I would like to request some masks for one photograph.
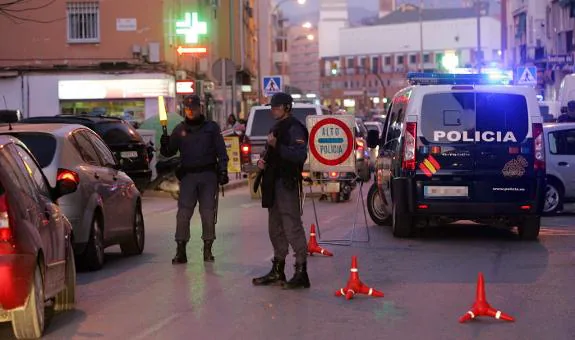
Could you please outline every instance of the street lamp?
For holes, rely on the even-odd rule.
[[[312,24],[310,22],[306,22],[302,24],[302,27],[306,29],[310,29],[312,28]]]

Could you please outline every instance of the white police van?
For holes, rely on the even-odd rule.
[[[398,92],[393,99],[387,115],[383,137],[379,141],[373,133],[367,138],[370,148],[379,143],[380,149],[376,165],[376,184],[369,190],[368,207],[372,220],[381,225],[391,222],[394,237],[410,237],[417,227],[454,222],[460,220],[471,220],[481,223],[517,227],[521,239],[532,240],[538,238],[545,186],[545,158],[542,119],[534,90],[529,87],[494,85],[487,75],[462,75],[414,73],[408,75],[409,86]]]

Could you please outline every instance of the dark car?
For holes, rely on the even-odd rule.
[[[20,121],[22,123],[58,123],[79,124],[88,127],[97,133],[104,141],[113,153],[119,163],[121,168],[134,182],[139,191],[144,192],[150,181],[152,172],[149,166],[150,159],[149,158],[148,146],[138,132],[126,121],[116,117],[100,116],[85,116],[59,115],[52,117],[37,117],[27,118]]]
[[[53,308],[57,311],[72,310],[75,304],[76,270],[72,245],[72,228],[56,203],[59,197],[76,191],[77,184],[72,177],[59,177],[55,187],[51,187],[37,162],[24,144],[13,136],[0,136],[0,322],[12,322],[14,334],[17,339],[41,338],[47,323],[44,315],[48,300],[53,302]]]

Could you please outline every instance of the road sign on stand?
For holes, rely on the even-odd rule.
[[[355,143],[355,135],[354,131],[355,119],[353,115],[324,116],[320,115],[307,116],[306,123],[309,131],[310,172],[356,172],[355,155],[354,149]]]
[[[517,75],[516,82],[517,85],[537,85],[537,69],[534,65],[529,67],[517,67],[516,74]]]
[[[266,97],[272,96],[277,93],[282,91],[283,85],[282,76],[264,76],[262,80],[263,84],[263,92]]]

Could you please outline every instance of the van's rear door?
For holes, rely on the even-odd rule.
[[[535,181],[533,141],[531,137],[531,128],[527,103],[525,96],[520,94],[485,92],[479,90],[476,94],[476,128],[477,134],[476,149],[477,155],[475,164],[476,200],[484,202],[520,202],[530,200],[535,193]]]

